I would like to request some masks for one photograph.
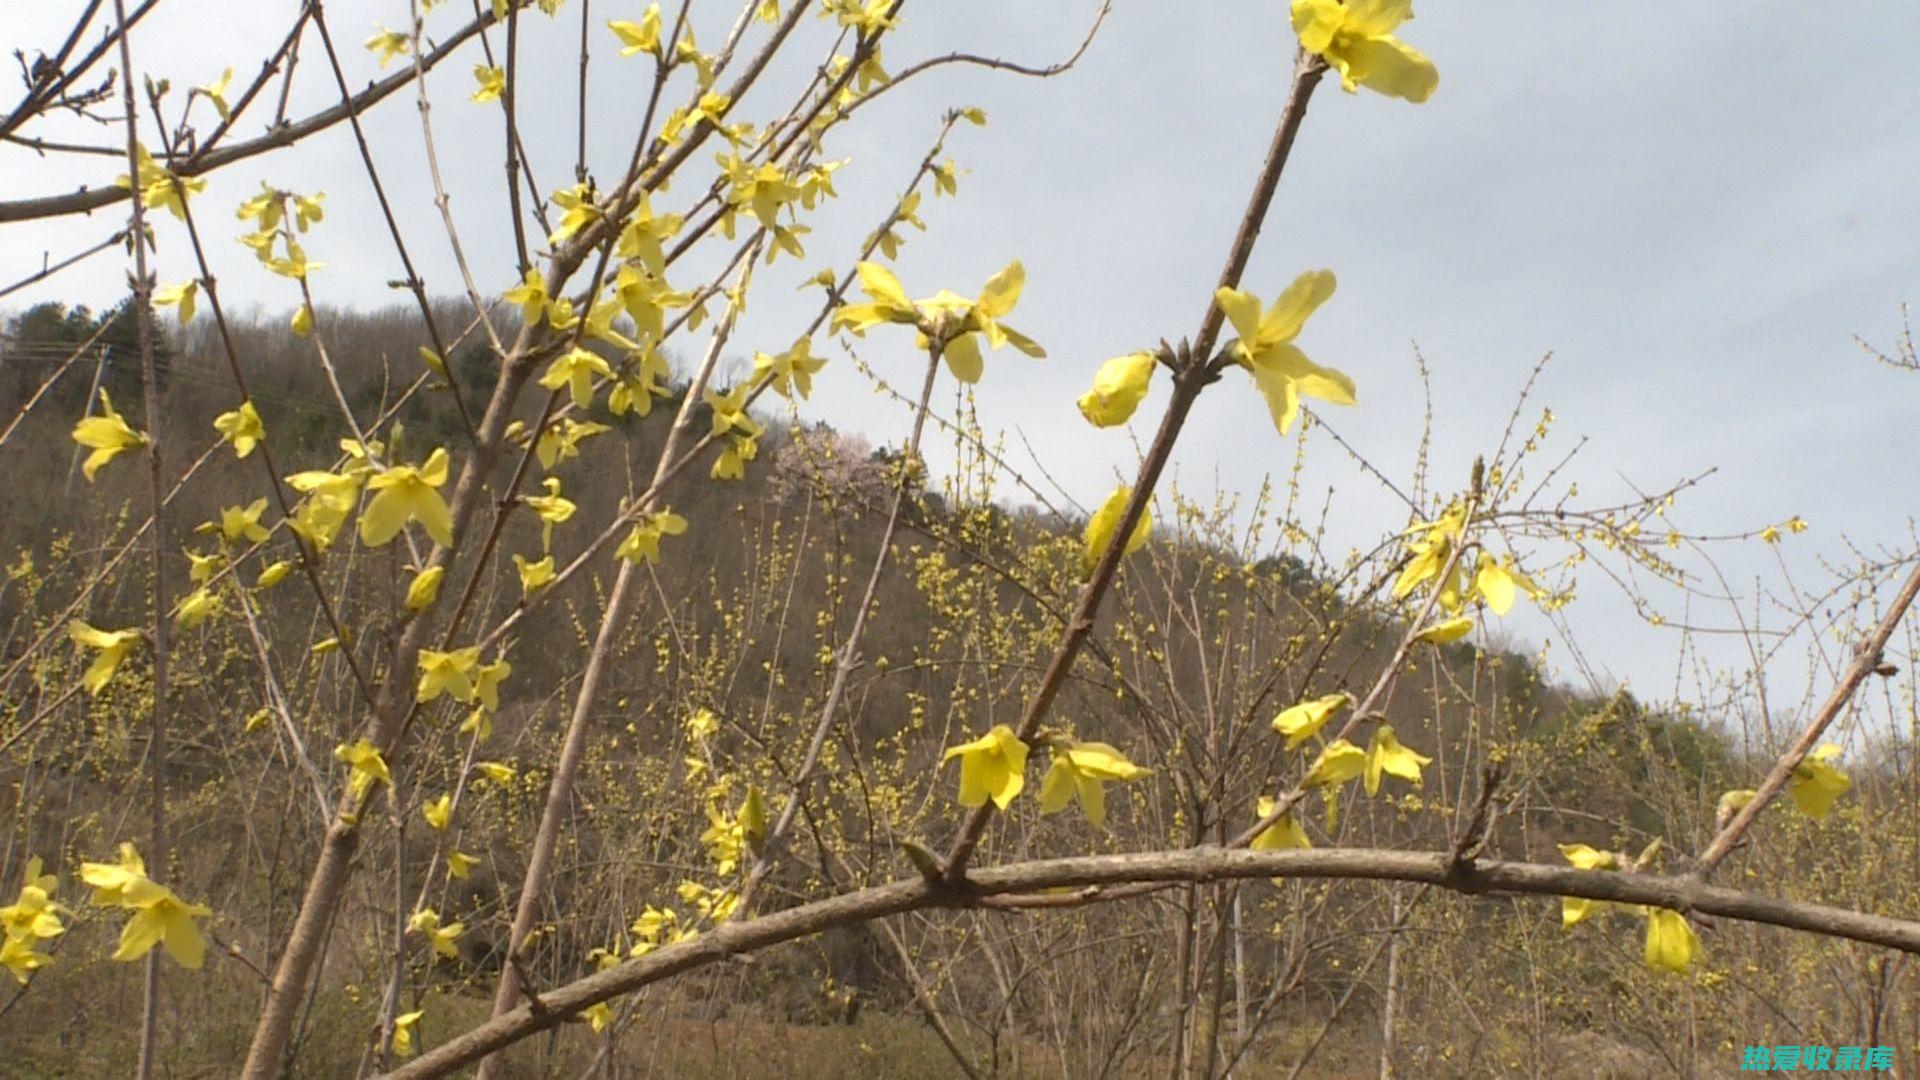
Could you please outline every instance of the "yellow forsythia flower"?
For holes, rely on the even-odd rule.
[[[1147,774],[1148,770],[1133,764],[1110,744],[1062,739],[1051,747],[1051,763],[1041,788],[1041,811],[1043,815],[1055,813],[1077,799],[1087,820],[1096,826],[1104,825],[1105,813],[1104,783],[1108,781],[1131,781]]]
[[[1082,556],[1082,573],[1089,578],[1111,544],[1132,494],[1132,487],[1122,486],[1115,489],[1089,520],[1084,533]],[[1125,544],[1123,555],[1134,553],[1146,543],[1151,533],[1151,507],[1143,507],[1139,518]]]
[[[470,97],[471,102],[482,103],[498,100],[505,88],[505,75],[503,67],[475,64],[473,70],[478,87]]]
[[[422,909],[414,913],[409,919],[409,928],[425,937],[436,954],[446,958],[458,958],[456,941],[464,931],[464,924],[459,922],[442,925],[438,913],[431,909]]]
[[[1645,951],[1645,961],[1650,968],[1685,975],[1701,949],[1699,939],[1683,915],[1670,909],[1654,908],[1649,911]]]
[[[605,379],[613,378],[612,369],[605,359],[590,351],[577,346],[553,360],[539,380],[542,387],[553,391],[567,386],[574,406],[584,409],[592,403],[594,395],[593,381],[596,376]]]
[[[237,506],[222,508],[219,528],[223,539],[230,543],[236,543],[243,539],[256,543],[266,541],[269,532],[260,524],[260,519],[267,507],[267,498],[261,497],[244,508]]]
[[[1851,787],[1851,778],[1828,762],[1842,753],[1840,746],[1829,743],[1818,747],[1794,769],[1790,789],[1796,804],[1802,812],[1815,819],[1822,819],[1828,815],[1834,802]]]
[[[245,401],[236,409],[220,414],[214,421],[214,427],[224,440],[234,446],[238,458],[245,459],[265,437],[262,421],[251,401]]]
[[[1461,615],[1427,626],[1415,635],[1414,640],[1434,644],[1445,644],[1461,639],[1471,632],[1475,625],[1472,617]]]
[[[37,951],[38,942],[65,934],[65,927],[59,916],[61,908],[51,899],[58,880],[52,875],[43,875],[41,858],[33,857],[27,861],[23,883],[14,903],[0,908],[0,967],[4,967],[24,986],[31,973],[51,962],[51,958]]]
[[[411,1056],[415,1051],[413,1031],[415,1026],[424,1015],[423,1011],[413,1011],[395,1017],[392,1039],[392,1048],[395,1055],[402,1058]]]
[[[1077,400],[1077,405],[1084,417],[1095,427],[1117,426],[1127,421],[1147,395],[1157,360],[1151,352],[1138,352],[1106,360],[1097,371],[1091,388]]]
[[[135,645],[144,640],[141,631],[137,629],[106,631],[98,629],[82,620],[74,619],[69,622],[69,636],[76,645],[96,650],[98,654],[83,676],[83,684],[88,693],[97,695]]]
[[[1367,753],[1365,769],[1365,786],[1369,797],[1377,795],[1382,775],[1387,774],[1409,781],[1417,787],[1422,785],[1422,768],[1433,760],[1402,745],[1390,725],[1383,723],[1376,728]]]
[[[616,555],[636,565],[643,561],[656,565],[660,559],[659,544],[662,537],[680,535],[686,533],[687,523],[684,518],[668,510],[644,515],[635,522],[628,536],[616,550]]]
[[[169,306],[178,305],[179,322],[184,326],[192,320],[199,284],[197,280],[190,280],[179,284],[155,289],[150,300],[156,306]]]
[[[517,569],[524,595],[530,596],[553,581],[556,571],[554,557],[550,554],[537,561],[530,561],[516,552],[512,557]]]
[[[381,68],[384,69],[396,58],[411,51],[411,39],[403,32],[387,30],[384,26],[377,23],[379,31],[365,41],[364,47],[368,50],[376,53],[379,58]]]
[[[386,469],[366,481],[367,489],[377,491],[362,513],[359,527],[362,541],[371,546],[380,546],[392,540],[410,520],[418,521],[435,543],[443,547],[452,547],[453,540],[451,511],[438,490],[448,479],[449,458],[445,448],[436,448],[420,467],[400,465]]]
[[[1612,852],[1601,851],[1584,844],[1561,844],[1557,847],[1566,860],[1579,869],[1612,871],[1619,869],[1618,857]],[[1591,915],[1602,912],[1609,906],[1607,902],[1578,897],[1562,897],[1563,928],[1571,928]]]
[[[1354,381],[1341,372],[1315,364],[1293,342],[1313,312],[1334,293],[1336,281],[1331,270],[1303,272],[1264,312],[1257,297],[1237,289],[1219,288],[1214,299],[1239,335],[1229,352],[1251,375],[1267,404],[1277,431],[1286,434],[1297,416],[1301,394],[1349,406],[1356,401]]]
[[[1312,845],[1303,828],[1290,813],[1284,814],[1273,824],[1256,835],[1249,846],[1254,850],[1272,850],[1309,849]],[[1261,796],[1256,805],[1256,818],[1262,821],[1274,811],[1279,801],[1271,797]]]
[[[436,565],[423,570],[416,575],[409,585],[405,597],[405,606],[408,611],[417,613],[430,607],[436,602],[445,571],[444,565]]]
[[[1413,17],[1411,0],[1293,0],[1291,11],[1292,23],[1304,49],[1322,57],[1339,73],[1344,89],[1351,94],[1360,85],[1386,95],[1419,104],[1429,99],[1438,85],[1437,69],[1427,57],[1391,34],[1394,29]]]
[[[458,701],[471,701],[474,696],[473,677],[479,665],[480,647],[473,646],[448,651],[421,649],[418,658],[420,677],[416,697],[418,702],[424,704],[448,693]]]
[[[1322,786],[1331,787],[1344,783],[1359,777],[1366,768],[1367,753],[1344,739],[1338,739],[1326,746],[1316,758],[1302,783],[1306,787]]]
[[[356,798],[362,796],[377,782],[390,785],[393,780],[381,752],[369,740],[362,738],[351,744],[337,745],[333,752],[335,759],[350,766],[350,790]]]
[[[827,361],[825,357],[815,357],[810,352],[811,338],[803,337],[796,340],[790,351],[777,354],[755,353],[755,378],[768,378],[772,389],[781,396],[791,399],[796,392],[803,401],[810,396],[812,376],[820,371]]]
[[[158,943],[183,967],[196,970],[204,964],[205,940],[193,920],[212,914],[208,907],[184,902],[169,889],[150,880],[135,846],[129,843],[121,843],[118,863],[82,863],[81,879],[95,890],[93,900],[96,905],[124,908],[135,912],[122,931],[119,946],[111,958],[120,962],[140,959]]]
[[[99,393],[101,415],[87,417],[78,422],[72,432],[74,441],[93,450],[82,464],[83,475],[91,483],[100,468],[122,453],[147,445],[146,437],[133,429],[113,407],[107,391],[103,387]]]
[[[542,482],[548,494],[541,496],[525,496],[522,500],[542,520],[542,532],[543,550],[549,550],[554,527],[569,520],[578,509],[575,503],[561,496],[561,482],[558,477],[548,476]]]
[[[1336,693],[1299,703],[1284,710],[1273,719],[1272,726],[1277,733],[1287,736],[1287,749],[1292,750],[1318,733],[1331,717],[1347,706],[1352,699],[1346,693]]]
[[[1007,808],[1024,787],[1024,772],[1029,748],[1006,724],[996,726],[980,739],[947,749],[942,759],[943,764],[958,756],[961,760],[959,800],[963,806],[981,807],[990,799],[1002,810]]]
[[[610,21],[606,24],[622,42],[621,56],[630,56],[640,52],[647,52],[657,57],[661,55],[660,39],[661,15],[658,3],[650,4],[639,23],[628,21]]]
[[[430,826],[437,830],[444,830],[450,821],[452,810],[452,799],[450,793],[443,793],[439,798],[423,805],[422,810],[423,816]]]

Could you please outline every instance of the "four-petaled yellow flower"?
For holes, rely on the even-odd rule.
[[[183,327],[193,319],[198,286],[198,280],[190,280],[179,284],[158,288],[152,293],[151,302],[158,307],[178,305],[179,320]]]
[[[1411,0],[1293,0],[1291,11],[1293,25],[1304,49],[1322,57],[1339,73],[1344,89],[1351,93],[1360,85],[1386,95],[1421,104],[1430,98],[1438,84],[1437,70],[1428,58],[1393,35],[1392,30],[1413,17]]]
[[[1051,763],[1041,788],[1041,811],[1043,815],[1055,813],[1077,799],[1087,820],[1096,826],[1104,825],[1105,815],[1104,783],[1110,781],[1131,781],[1147,774],[1148,770],[1133,764],[1109,744],[1060,738],[1050,747]]]
[[[1273,824],[1256,835],[1249,845],[1254,850],[1275,850],[1310,849],[1312,845],[1303,828],[1289,812],[1280,816]],[[1275,811],[1279,804],[1277,799],[1263,796],[1258,799],[1256,806],[1256,820],[1264,820]]]
[[[413,1030],[424,1014],[421,1009],[395,1016],[392,1038],[392,1048],[395,1055],[402,1058],[412,1056],[415,1052],[414,1035]]]
[[[1025,283],[1025,271],[1017,259],[988,280],[977,298],[970,300],[943,289],[934,296],[917,302],[909,299],[897,277],[885,267],[865,260],[856,265],[857,274],[872,303],[845,305],[836,311],[832,323],[859,335],[874,324],[889,322],[915,326],[926,341],[942,343],[941,355],[956,378],[965,383],[978,382],[984,368],[976,333],[983,334],[993,349],[1009,344],[1030,357],[1045,357],[1045,350],[1032,340],[998,321],[1017,305]]]
[[[220,78],[212,83],[195,86],[194,90],[204,95],[212,102],[223,122],[230,118],[231,110],[225,96],[231,83],[235,69],[227,67]]]
[[[1412,557],[1396,581],[1392,594],[1395,599],[1403,598],[1424,583],[1437,579],[1452,557],[1454,546],[1460,542],[1465,525],[1466,509],[1461,503],[1452,503],[1435,521],[1418,523],[1402,535],[1416,538],[1408,544]],[[1457,596],[1460,569],[1456,561],[1449,581],[1442,585],[1442,602],[1450,611],[1457,610],[1458,603],[1446,603]]]
[[[1802,812],[1815,819],[1823,819],[1828,815],[1834,802],[1852,786],[1850,778],[1829,762],[1843,751],[1838,745],[1827,743],[1819,746],[1794,769],[1790,790],[1796,804]]]
[[[350,767],[350,792],[357,798],[363,796],[376,782],[391,785],[392,779],[387,764],[378,748],[364,737],[354,743],[337,745],[333,752],[334,758]]]
[[[1595,849],[1587,844],[1558,844],[1559,851],[1568,862],[1579,869],[1615,871],[1619,869],[1619,861],[1616,853]],[[1610,906],[1608,902],[1578,897],[1562,896],[1563,928],[1570,928],[1592,915],[1603,912]]]
[[[726,436],[737,432],[747,438],[757,438],[762,429],[747,410],[746,400],[753,387],[752,382],[743,382],[723,394],[707,388],[704,393],[704,400],[710,410],[711,434],[717,437]]]
[[[477,700],[489,712],[495,712],[499,709],[498,687],[510,676],[512,669],[511,664],[503,657],[478,668],[475,673],[472,696],[469,700]]]
[[[37,951],[37,941],[31,937],[15,938],[0,938],[0,967],[5,967],[23,987],[28,982],[32,972],[46,966],[52,962],[52,957]]]
[[[564,298],[551,298],[548,294],[545,278],[537,268],[529,267],[524,275],[522,284],[502,293],[502,300],[521,306],[524,321],[530,326],[537,326],[543,317],[555,329],[566,329],[574,320],[570,302]]]
[[[446,650],[421,649],[417,660],[420,674],[416,698],[422,705],[448,693],[458,701],[471,701],[475,695],[473,677],[479,665],[480,646]]]
[[[202,967],[206,943],[193,919],[211,915],[209,907],[184,902],[169,889],[148,879],[143,861],[132,843],[121,843],[118,863],[82,863],[81,879],[95,890],[93,900],[96,905],[126,908],[135,913],[122,930],[118,950],[110,957],[118,962],[140,959],[159,943],[179,965],[193,970]]]
[[[1670,909],[1654,908],[1649,911],[1645,951],[1645,961],[1650,968],[1685,975],[1701,949],[1699,939],[1683,915]]]
[[[1299,703],[1282,711],[1271,721],[1274,731],[1287,737],[1287,749],[1292,750],[1318,733],[1331,717],[1347,706],[1352,700],[1347,693],[1335,693]]]
[[[1368,754],[1344,739],[1338,739],[1326,746],[1316,758],[1302,782],[1303,787],[1334,787],[1359,777],[1366,768]]]
[[[244,508],[236,506],[221,509],[220,531],[223,539],[229,543],[236,543],[242,539],[257,543],[264,541],[268,538],[268,532],[260,523],[260,518],[267,507],[267,498],[261,497]]]
[[[650,4],[639,23],[624,20],[608,21],[607,26],[620,40],[623,46],[619,55],[630,56],[640,52],[647,52],[657,57],[661,55],[660,37],[661,15],[658,3]]]
[[[1446,644],[1463,638],[1473,630],[1475,623],[1471,616],[1462,615],[1446,619],[1423,628],[1414,637],[1415,641],[1436,644]]]
[[[1301,395],[1349,406],[1356,401],[1354,382],[1342,372],[1313,363],[1293,342],[1313,312],[1335,291],[1335,277],[1329,269],[1302,273],[1263,313],[1259,299],[1244,291],[1222,287],[1215,292],[1216,302],[1240,336],[1230,345],[1229,354],[1249,372],[1267,403],[1273,421],[1281,434],[1287,434],[1297,415]]]
[[[516,552],[512,557],[517,569],[524,595],[529,596],[551,583],[555,577],[555,558],[550,554],[536,561],[530,561]]]
[[[470,95],[470,101],[477,103],[485,103],[499,99],[505,88],[505,73],[502,67],[477,64],[472,68],[478,88]]]
[[[557,246],[600,218],[603,214],[594,200],[594,192],[591,184],[583,182],[554,193],[552,202],[565,211],[558,225],[548,239],[550,244]]]
[[[27,861],[23,884],[14,903],[0,908],[0,967],[4,967],[24,986],[32,972],[49,964],[52,958],[37,951],[38,942],[65,934],[65,927],[60,918],[61,907],[51,899],[58,880],[52,875],[42,875],[42,861],[36,856]]]
[[[553,361],[539,380],[541,386],[550,390],[556,390],[564,386],[568,388],[574,405],[584,409],[592,403],[594,396],[594,376],[610,380],[613,376],[612,369],[605,359],[586,349],[575,347]]]
[[[1390,725],[1383,723],[1376,728],[1367,753],[1365,772],[1365,786],[1369,797],[1377,795],[1382,775],[1387,774],[1409,781],[1417,787],[1423,785],[1422,768],[1433,760],[1402,745]]]
[[[365,483],[368,489],[376,492],[362,512],[359,528],[362,541],[371,546],[381,546],[391,541],[410,520],[418,521],[435,543],[443,547],[451,547],[453,542],[453,523],[448,505],[438,490],[448,480],[449,458],[445,448],[436,448],[421,466],[395,465],[369,478]]]
[[[452,808],[451,793],[443,793],[439,798],[424,804],[422,810],[424,818],[433,829],[442,830],[446,828],[451,818]]]
[[[69,636],[76,645],[95,650],[97,654],[82,678],[83,685],[89,694],[98,694],[136,644],[144,640],[141,631],[135,628],[112,631],[99,630],[81,619],[74,619],[69,622]]]
[[[826,364],[826,358],[813,356],[810,351],[811,338],[803,337],[795,341],[790,351],[777,354],[757,353],[755,357],[755,377],[768,377],[773,390],[782,396],[791,399],[796,391],[803,400],[810,396],[812,376]]]
[[[83,475],[91,483],[100,468],[124,452],[145,446],[148,442],[144,435],[134,430],[112,406],[107,390],[103,387],[99,392],[101,415],[87,417],[78,422],[72,432],[74,441],[93,450],[82,464]]]
[[[175,623],[183,630],[191,630],[197,627],[208,618],[220,612],[222,605],[220,596],[204,587],[191,593],[181,600],[175,611]]]
[[[617,556],[637,565],[643,561],[650,564],[657,564],[660,558],[659,543],[663,536],[676,536],[687,532],[687,523],[684,518],[667,509],[643,515],[635,522],[629,534],[616,551]]]
[[[1092,387],[1078,399],[1077,405],[1084,417],[1095,427],[1110,427],[1125,423],[1147,395],[1157,361],[1153,353],[1137,352],[1106,360],[1096,373]]]
[[[408,35],[402,32],[389,30],[376,22],[379,31],[365,41],[364,48],[379,55],[380,66],[383,70],[395,59],[408,53],[411,48],[411,40]]]
[[[1477,595],[1485,599],[1488,607],[1497,615],[1504,616],[1511,610],[1521,578],[1489,553],[1482,551],[1479,555],[1470,595]]]
[[[1115,489],[1089,520],[1083,535],[1082,558],[1082,575],[1090,577],[1113,541],[1132,493],[1132,487],[1122,486]],[[1150,506],[1143,506],[1140,516],[1126,540],[1122,555],[1130,555],[1145,545],[1150,535],[1152,523]]]
[[[549,550],[554,527],[571,519],[577,509],[577,504],[561,496],[562,483],[558,477],[548,476],[542,481],[547,494],[543,496],[525,496],[522,501],[542,520],[542,534],[543,550]]]
[[[443,925],[437,912],[431,909],[422,909],[414,913],[409,920],[409,928],[425,937],[437,955],[447,958],[458,958],[457,939],[465,930],[464,923],[456,922]]]
[[[206,189],[207,181],[201,178],[185,179],[176,176],[157,162],[143,144],[136,145],[136,176],[143,206],[155,209],[166,209],[178,219],[185,220],[185,196],[189,193],[198,193]],[[132,190],[136,182],[126,174],[120,174],[115,181],[115,187],[126,190]]]
[[[1002,810],[1007,808],[1024,787],[1024,773],[1029,747],[1005,724],[994,727],[980,739],[947,749],[942,759],[943,764],[958,756],[961,760],[959,800],[963,806],[981,807],[990,799]]]
[[[262,421],[251,401],[245,401],[236,409],[220,414],[214,421],[214,427],[224,440],[234,446],[238,458],[245,459],[265,437]]]
[[[536,456],[544,468],[551,469],[560,461],[573,459],[579,456],[579,444],[585,439],[611,430],[607,425],[592,421],[578,421],[570,417],[563,417],[558,424],[548,424],[542,430],[536,443]]]

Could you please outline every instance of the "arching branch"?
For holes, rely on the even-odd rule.
[[[832,929],[921,909],[975,907],[988,898],[1081,886],[1092,900],[1104,886],[1144,883],[1206,882],[1264,877],[1418,882],[1465,894],[1557,895],[1653,906],[1778,926],[1920,954],[1920,923],[1711,886],[1685,876],[1655,876],[1512,862],[1454,863],[1450,853],[1357,849],[1269,851],[1230,850],[1211,846],[1170,851],[1052,859],[976,870],[960,885],[931,884],[918,878],[865,889],[726,926],[543,993],[540,1013],[524,1007],[471,1030],[389,1074],[395,1080],[439,1077],[560,1023],[593,1004],[729,958]]]
[[[495,22],[490,8],[452,34],[419,63],[373,83],[354,97],[292,123],[283,124],[256,138],[227,145],[169,166],[171,172],[184,179],[205,175],[227,165],[297,143],[375,105],[452,55],[461,45]],[[85,188],[59,195],[0,202],[0,223],[47,218],[92,211],[127,198],[128,191],[111,185]]]

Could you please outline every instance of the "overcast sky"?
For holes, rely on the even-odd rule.
[[[1535,400],[1559,414],[1558,446],[1590,439],[1573,470],[1586,501],[1611,501],[1717,466],[1675,515],[1692,532],[1731,533],[1801,514],[1813,527],[1783,550],[1802,587],[1824,584],[1819,559],[1847,559],[1845,541],[1910,548],[1920,440],[1920,380],[1876,365],[1850,337],[1891,344],[1903,301],[1920,300],[1920,79],[1920,6],[1901,0],[1846,5],[1844,17],[1811,17],[1805,4],[1548,3],[1423,4],[1402,35],[1436,60],[1440,90],[1422,107],[1324,84],[1315,99],[1245,284],[1267,300],[1304,268],[1334,268],[1340,288],[1299,339],[1308,354],[1359,382],[1359,407],[1324,411],[1339,433],[1399,483],[1410,474],[1423,406],[1414,345],[1432,366],[1436,486],[1459,487],[1475,453],[1491,452],[1517,392],[1543,353],[1555,354]],[[806,261],[775,265],[736,336],[742,351],[783,349],[813,310],[791,284],[825,264],[841,267],[927,147],[943,108],[978,104],[992,116],[987,129],[962,127],[946,147],[966,170],[959,199],[927,200],[928,234],[909,233],[897,267],[913,296],[948,287],[968,295],[1009,258],[1024,259],[1030,282],[1012,323],[1048,347],[1047,361],[991,353],[978,401],[987,424],[1030,441],[1074,500],[1095,505],[1134,453],[1125,433],[1087,428],[1072,403],[1103,358],[1194,333],[1285,94],[1294,44],[1282,2],[1121,0],[1078,68],[1046,82],[953,67],[915,79],[829,142],[844,199],[813,220]],[[241,232],[227,209],[268,182],[328,194],[328,217],[309,243],[323,304],[389,304],[397,266],[345,125],[298,149],[265,155],[218,174],[204,197],[216,236]],[[489,293],[513,284],[495,107],[467,104],[473,47],[431,75],[437,141],[466,250]],[[909,0],[887,67],[960,48],[1042,65],[1067,55],[1084,33],[1098,0]],[[293,1],[168,0],[135,38],[135,63],[191,85],[236,65],[242,81],[292,18]],[[1249,492],[1292,468],[1293,442],[1276,436],[1249,382],[1234,375],[1207,393],[1182,439],[1175,466],[1186,489]],[[558,22],[527,18],[526,132],[542,186],[570,183],[577,0]],[[459,288],[424,177],[419,120],[408,89],[367,117],[368,131],[424,275],[437,293]],[[1587,658],[1649,699],[1673,693],[1675,635],[1640,623],[1595,573],[1567,617]],[[593,164],[604,179],[624,163],[651,62],[619,59],[603,19],[639,17],[640,2],[593,2]],[[1334,555],[1404,526],[1406,509],[1318,433],[1310,446],[1309,487],[1337,487]],[[3,229],[0,282],[103,237],[124,221],[120,209]],[[904,432],[905,410],[882,410],[849,364],[830,365],[805,413],[886,441]],[[0,147],[0,199],[108,182],[121,168],[101,160],[46,162]],[[356,88],[378,72],[362,41],[378,22],[405,27],[406,4],[335,1],[326,7]],[[123,289],[125,269],[104,256],[7,300],[15,309],[43,298],[110,304]],[[283,316],[293,295],[238,246],[215,249],[224,297]],[[51,49],[76,4],[0,0],[0,49]],[[802,45],[737,114],[759,120],[824,50],[828,25],[808,20]],[[872,332],[861,355],[904,382],[911,378],[910,335]],[[1736,588],[1779,578],[1767,551],[1754,543],[1722,553]],[[333,101],[317,48],[307,52],[294,95],[297,112]],[[191,276],[182,232],[161,221],[161,281]],[[720,42],[734,6],[700,3],[700,43]],[[1518,615],[1509,626],[1534,645],[1559,635],[1538,615]],[[1143,443],[1166,397],[1164,376],[1133,425]],[[63,122],[25,133],[100,139],[100,129]],[[429,30],[458,26],[464,3],[434,13]],[[684,181],[660,208],[676,206],[699,187]],[[1564,645],[1553,645],[1556,668],[1573,678]],[[1694,617],[1727,626],[1725,609]]]

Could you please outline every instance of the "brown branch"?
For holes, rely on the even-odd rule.
[[[137,241],[131,245],[134,263],[133,286],[146,425],[148,477],[154,527],[150,534],[153,682],[146,761],[149,784],[149,833],[147,858],[164,873],[170,858],[166,808],[171,629],[168,597],[166,493],[151,298],[153,280],[148,267],[146,245]],[[138,117],[128,32],[129,23],[124,0],[114,0],[125,123],[125,148],[131,192],[139,190]],[[160,991],[160,950],[150,950],[146,956],[136,1075],[144,1080],[154,1075]],[[145,236],[143,198],[131,199],[128,235],[137,238]]]
[[[1076,610],[1015,733],[1023,740],[1030,740],[1038,730],[1094,627],[1096,616],[1125,555],[1125,541],[1143,515],[1188,414],[1204,387],[1219,377],[1217,366],[1208,360],[1224,315],[1212,299],[1193,345],[1176,350],[1162,343],[1161,361],[1175,371],[1174,392],[1132,486],[1132,492],[1109,545],[1080,596]],[[1292,87],[1275,128],[1273,140],[1222,271],[1221,287],[1231,288],[1238,285],[1284,169],[1313,92],[1325,70],[1325,64],[1303,50],[1298,53]],[[956,836],[945,860],[949,881],[959,881],[994,811],[991,802],[974,809]]]
[[[1426,884],[1469,895],[1508,894],[1579,897],[1707,914],[1920,953],[1920,923],[1708,885],[1693,878],[1630,874],[1528,863],[1484,862],[1448,870],[1449,853],[1356,849],[1324,849],[1256,852],[1205,846],[1180,850],[1033,861],[975,871],[962,886],[931,886],[916,876],[732,924],[548,991],[543,998],[550,1012],[540,1017],[524,1008],[470,1030],[389,1074],[395,1080],[442,1076],[559,1023],[591,1005],[701,967],[834,928],[922,909],[976,907],[989,897],[1062,887],[1136,883],[1208,882],[1260,878],[1401,881]]]
[[[1874,631],[1860,644],[1850,665],[1796,742],[1782,754],[1751,800],[1722,829],[1703,854],[1695,873],[1703,882],[1735,847],[1761,812],[1784,789],[1799,766],[1847,704],[1866,677],[1880,664],[1883,648],[1920,592],[1920,563],[1917,563]]]
[[[416,70],[411,67],[372,84],[346,102],[319,111],[299,121],[277,126],[266,134],[199,155],[170,169],[182,179],[201,176],[233,163],[294,144],[376,104],[416,78]],[[103,187],[86,187],[65,194],[0,202],[0,223],[45,218],[92,211],[128,197],[127,190],[110,185]],[[463,43],[494,22],[490,10],[453,33],[420,64],[418,70],[424,73],[451,55]]]

